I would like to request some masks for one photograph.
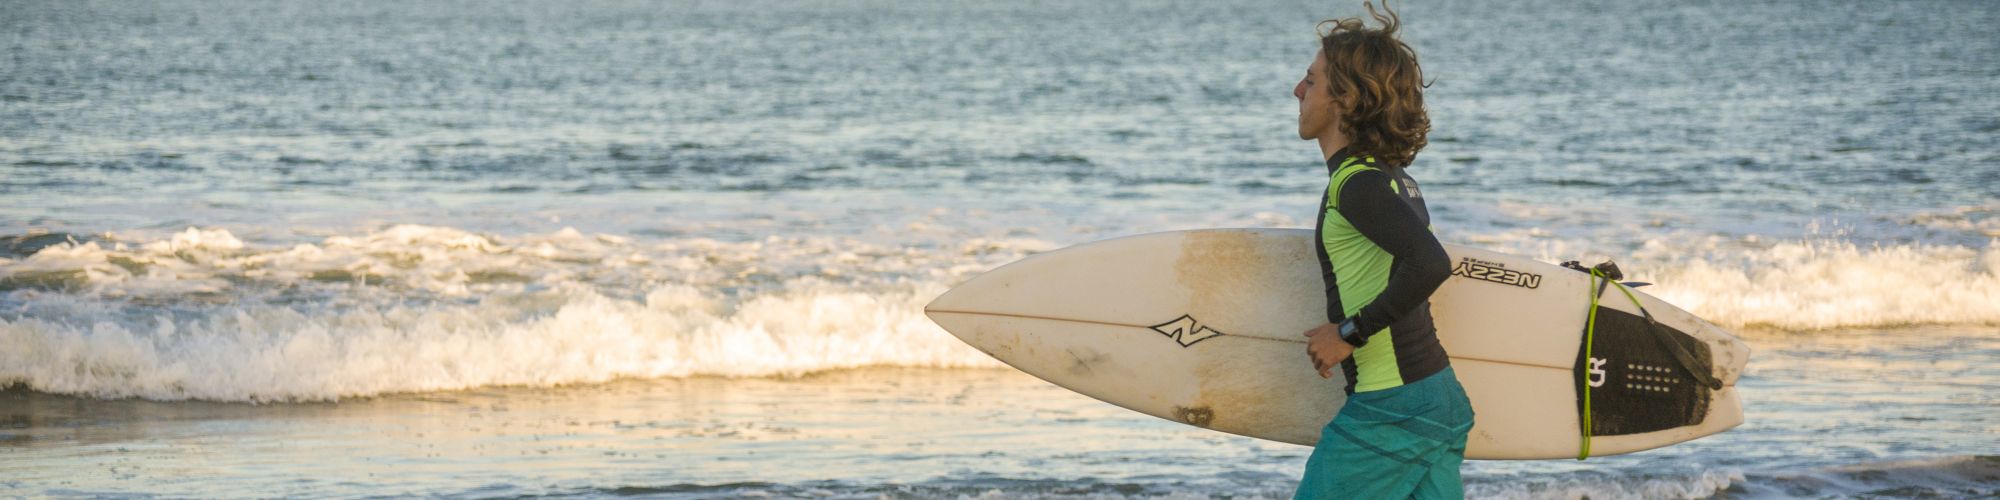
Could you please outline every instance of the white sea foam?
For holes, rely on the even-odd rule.
[[[1717,470],[1687,476],[1655,477],[1636,479],[1585,475],[1554,479],[1494,481],[1469,484],[1466,492],[1468,497],[1500,499],[1564,499],[1568,500],[1683,499],[1691,500],[1712,497],[1746,480],[1742,472],[1733,470]]]
[[[495,385],[588,383],[622,377],[783,376],[862,366],[998,366],[990,358],[959,342],[924,318],[920,308],[958,278],[1050,245],[1036,240],[977,240],[934,251],[870,246],[838,239],[776,239],[734,243],[692,238],[642,245],[612,235],[584,236],[572,230],[513,238],[485,236],[449,228],[397,226],[378,232],[280,248],[252,248],[224,231],[192,229],[158,241],[56,247],[0,268],[12,314],[0,318],[0,384],[20,383],[39,390],[97,396],[248,401],[309,400]]]
[[[1683,244],[1656,241],[1640,252],[1645,271],[1640,277],[1660,284],[1652,293],[1712,321],[1733,326],[1764,326],[1796,330],[1936,324],[2000,325],[2000,244],[1981,249],[1915,244],[1864,246],[1837,241],[1780,243],[1725,259],[1664,256]]]
[[[690,237],[649,240],[574,231],[499,237],[446,227],[404,225],[301,244],[258,246],[221,229],[193,228],[151,239],[110,235],[97,241],[49,248],[0,267],[0,384],[19,383],[39,390],[105,397],[255,401],[311,400],[484,386],[588,383],[623,377],[781,376],[872,365],[947,367],[999,365],[931,324],[921,313],[923,303],[974,274],[1058,244],[1032,238],[923,236],[934,244],[872,245],[841,237],[778,237],[732,242]],[[1920,245],[1866,247],[1836,242],[1743,243],[1714,238],[1658,238],[1623,261],[1634,278],[1659,283],[1648,291],[1725,326],[1761,325],[1800,330],[1932,323],[2000,325],[2000,250]],[[1543,246],[1542,252],[1577,258],[1583,246]]]
[[[1773,241],[1767,237],[1677,233],[1664,236],[1640,236],[1655,232],[1640,228],[1611,228],[1600,234],[1560,236],[1535,228],[1456,235],[1470,245],[1531,256],[1550,263],[1576,259],[1590,264],[1613,259],[1631,280],[1654,283],[1643,290],[1722,326],[1803,330],[1910,326],[1923,324],[2000,325],[2000,239],[1979,248],[1939,243],[1854,243],[1844,231],[1801,240]],[[1604,245],[1599,241],[1636,243]]]
[[[908,286],[900,290],[859,292],[804,280],[780,291],[731,302],[712,291],[683,285],[658,286],[640,301],[614,299],[586,290],[567,290],[461,306],[402,307],[313,310],[272,306],[225,307],[188,321],[161,315],[151,325],[110,322],[75,324],[28,318],[0,322],[0,381],[23,383],[37,390],[104,397],[246,401],[324,400],[396,392],[455,389],[494,385],[549,385],[597,382],[623,377],[740,376],[786,376],[824,370],[876,365],[946,367],[997,366],[991,359],[946,334],[921,316],[922,304],[943,290],[935,286]],[[523,315],[538,300],[557,304],[550,314]]]

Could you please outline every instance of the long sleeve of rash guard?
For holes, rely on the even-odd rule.
[[[1340,189],[1337,210],[1362,235],[1393,257],[1385,289],[1356,313],[1355,322],[1360,332],[1374,332],[1393,324],[1426,302],[1430,296],[1449,276],[1450,260],[1442,246],[1415,210],[1391,189],[1389,175],[1377,169],[1353,174]]]

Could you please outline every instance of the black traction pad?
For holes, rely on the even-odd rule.
[[[1645,317],[1601,306],[1596,313],[1594,346],[1579,347],[1575,369],[1578,411],[1583,412],[1585,384],[1590,384],[1590,415],[1592,436],[1629,435],[1700,424],[1705,418],[1712,391],[1687,373],[1662,341],[1675,342],[1693,356],[1695,368],[1712,374],[1712,357],[1708,345],[1684,333],[1664,325],[1650,325]],[[1586,359],[1585,348],[1590,348],[1590,359]]]

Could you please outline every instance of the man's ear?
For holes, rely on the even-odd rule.
[[[1344,115],[1353,111],[1356,103],[1356,94],[1350,93],[1330,100],[1329,105],[1337,115]]]

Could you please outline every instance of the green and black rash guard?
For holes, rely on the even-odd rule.
[[[1444,369],[1450,361],[1438,341],[1427,298],[1449,277],[1450,258],[1430,230],[1428,214],[1415,181],[1399,167],[1378,164],[1374,158],[1342,149],[1327,160],[1330,181],[1322,200],[1316,232],[1317,251],[1325,285],[1328,323],[1337,324],[1351,315],[1366,342],[1341,364],[1348,381],[1344,389],[1348,394],[1387,389],[1414,382]]]

